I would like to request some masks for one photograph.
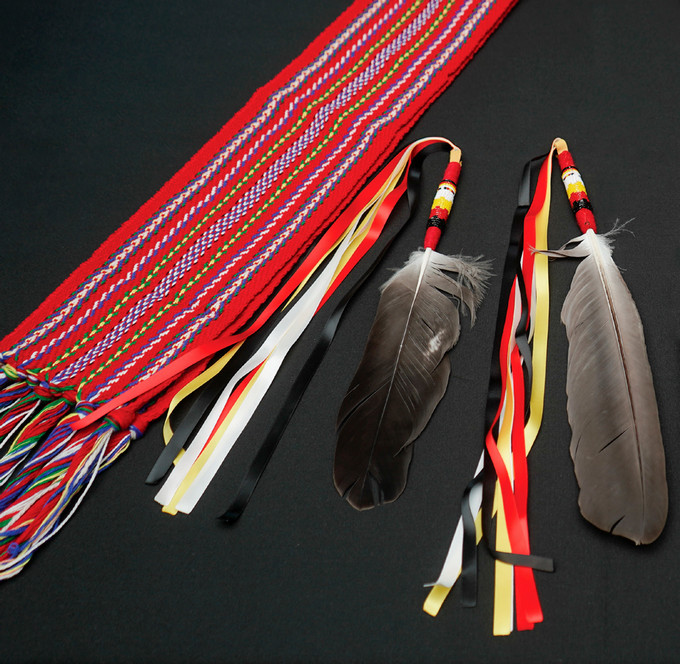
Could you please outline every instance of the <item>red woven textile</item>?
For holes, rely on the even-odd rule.
[[[3,375],[0,393],[0,432],[5,445],[0,464],[0,575],[7,558],[21,558],[58,526],[63,510],[76,495],[166,408],[174,387],[191,379],[203,367],[200,362],[75,435],[71,426],[81,416],[145,380],[193,348],[237,332],[268,302],[300,258],[350,201],[355,192],[389,154],[431,102],[448,85],[505,16],[516,0],[358,0],[272,81],[261,89],[180,171],[0,344]]]

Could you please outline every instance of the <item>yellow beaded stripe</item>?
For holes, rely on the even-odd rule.
[[[568,196],[571,200],[572,195],[577,194],[587,194],[584,183],[579,171],[576,168],[568,167],[561,173],[562,180]]]
[[[437,207],[450,213],[453,203],[456,191],[455,185],[451,182],[442,182],[437,191],[432,206],[433,208]]]

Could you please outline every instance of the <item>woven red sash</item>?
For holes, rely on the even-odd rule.
[[[75,435],[69,424],[162,369],[194,347],[237,332],[267,303],[305,252],[342,211],[362,183],[390,152],[431,102],[448,85],[504,17],[516,0],[358,0],[272,81],[261,89],[177,174],[0,344],[4,380],[0,398],[0,433],[6,444],[0,466],[0,562],[19,555],[25,542],[37,536],[46,519],[55,528],[68,501],[165,410],[174,387],[191,379],[204,365],[200,362]],[[46,472],[60,497],[47,492],[38,506],[34,495],[45,487]],[[30,454],[31,462],[15,475]]]

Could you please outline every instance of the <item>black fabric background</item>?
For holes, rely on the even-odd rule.
[[[422,239],[422,226],[406,229],[349,309],[337,337],[287,431],[243,519],[231,530],[214,519],[227,505],[300,361],[297,353],[287,365],[255,423],[246,432],[191,516],[164,516],[143,480],[163,445],[158,424],[99,479],[73,519],[16,578],[0,585],[0,662],[104,662],[603,662],[678,661],[678,483],[680,479],[678,440],[680,196],[677,180],[680,4],[667,0],[654,3],[522,0],[482,50],[412,130],[407,139],[444,134],[463,148],[464,166],[451,224],[441,250],[489,256],[500,274],[522,166],[527,159],[546,151],[555,135],[565,136],[584,176],[602,230],[630,217],[632,233],[619,236],[614,253],[643,318],[666,445],[671,507],[666,530],[657,542],[641,549],[595,530],[579,516],[570,459],[564,388],[567,345],[558,314],[575,266],[567,261],[551,265],[552,308],[545,418],[530,460],[530,521],[534,551],[555,557],[557,572],[537,575],[546,620],[532,632],[492,638],[492,563],[482,555],[479,608],[462,609],[455,589],[436,620],[422,613],[423,583],[436,579],[459,513],[459,498],[479,455],[499,279],[495,278],[472,331],[466,325],[454,356],[450,389],[416,447],[407,490],[396,503],[367,513],[355,513],[336,495],[331,482],[335,413],[361,353],[377,300],[377,287]],[[0,32],[0,238],[0,333],[7,333],[180,167],[219,127],[341,12],[346,2],[197,2],[161,1],[100,3],[24,1],[4,4]],[[556,177],[549,242],[556,247],[577,233]],[[430,198],[442,169],[435,156],[426,167],[424,199]]]

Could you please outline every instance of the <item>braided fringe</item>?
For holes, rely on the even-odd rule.
[[[27,410],[23,413],[23,407],[16,412],[10,409],[8,417],[7,429],[17,422],[8,432],[3,444],[9,443],[9,447],[0,460],[0,487],[6,484],[9,479],[38,444],[72,408],[71,403],[63,399],[58,399],[54,401],[45,401],[37,397],[23,397],[27,404]]]
[[[117,424],[109,420],[101,421],[81,431],[75,431],[70,425],[80,417],[71,400],[61,396],[53,396],[45,385],[38,386],[13,372],[0,381],[0,537],[0,581],[18,574],[38,547],[58,532],[74,513],[98,474],[125,451],[137,433],[134,428],[122,430]]]
[[[134,435],[130,432],[117,431],[114,425],[107,421],[75,433],[70,425],[78,415],[72,412],[61,419],[54,427],[38,450],[0,494],[0,581],[18,574],[38,547],[57,533],[73,514],[91,486],[96,476],[126,449]]]

